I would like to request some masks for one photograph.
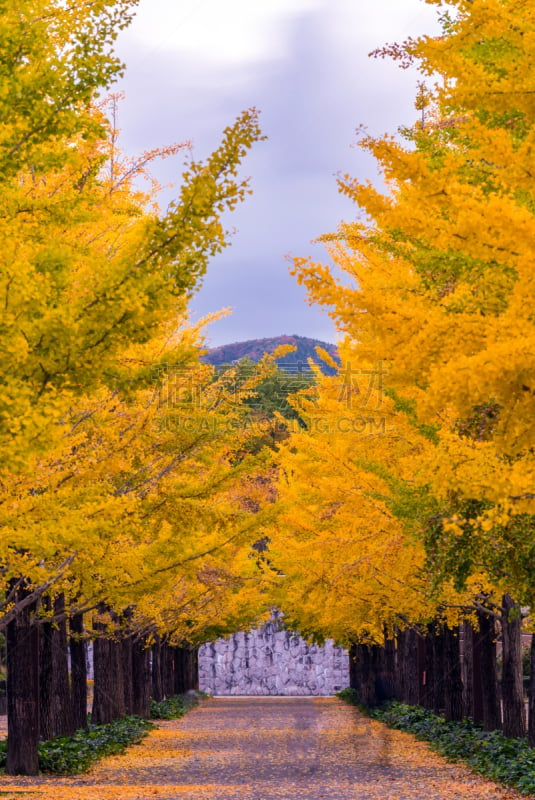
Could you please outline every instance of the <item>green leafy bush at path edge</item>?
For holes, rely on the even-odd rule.
[[[39,767],[41,772],[66,775],[71,775],[85,772],[98,760],[106,756],[124,752],[128,746],[139,743],[155,725],[147,720],[132,715],[105,725],[89,725],[88,730],[80,729],[72,737],[57,737],[49,741],[39,743]],[[0,743],[0,768],[6,768],[7,739]]]
[[[151,699],[150,712],[152,719],[163,719],[167,720],[180,718],[199,703],[201,699],[208,697],[207,693],[199,692],[192,692],[185,695],[179,695],[157,702]]]
[[[357,706],[370,717],[384,723],[389,727],[410,733],[420,739],[428,742],[433,749],[450,760],[466,764],[473,770],[486,777],[520,790],[524,794],[535,794],[535,749],[531,748],[525,738],[506,738],[499,731],[485,732],[479,726],[468,720],[460,722],[448,722],[443,717],[418,706],[409,706],[396,701],[392,701],[378,708],[365,709],[357,702],[355,690],[345,689],[337,695],[344,701]]]
[[[39,743],[39,767],[41,772],[62,775],[73,775],[85,772],[97,761],[106,756],[122,753],[130,746],[141,742],[155,726],[153,722],[136,716],[128,716],[105,725],[94,725],[90,723],[87,730],[81,729],[70,737],[57,737],[49,741]],[[182,716],[199,703],[200,699],[206,696],[202,693],[175,696],[159,703],[151,702],[151,716],[155,719],[174,719]],[[0,769],[4,769],[6,764],[7,740],[0,741]]]

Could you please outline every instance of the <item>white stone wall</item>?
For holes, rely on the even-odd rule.
[[[261,629],[246,633],[240,632],[227,639],[221,639],[201,647],[199,653],[199,688],[214,695],[243,695],[254,696],[279,695],[290,696],[331,695],[349,685],[349,661],[347,652],[343,648],[334,646],[332,641],[328,641],[322,646],[308,644],[295,633],[279,629],[276,618]]]

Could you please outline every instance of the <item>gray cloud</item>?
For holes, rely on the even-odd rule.
[[[235,309],[232,317],[216,322],[208,332],[214,345],[235,340],[292,333],[334,340],[334,329],[325,313],[307,306],[304,292],[289,275],[286,254],[308,255],[325,260],[324,250],[310,243],[312,239],[355,216],[355,208],[337,192],[335,173],[340,172],[379,181],[372,159],[352,146],[358,124],[367,123],[372,134],[390,131],[413,120],[412,100],[416,76],[401,72],[392,64],[367,58],[368,51],[385,40],[367,31],[365,14],[361,14],[362,27],[354,32],[354,46],[349,36],[340,37],[333,22],[333,7],[343,10],[345,0],[336,0],[330,7],[304,13],[293,20],[285,56],[247,65],[219,68],[169,52],[125,52],[128,70],[124,85],[127,95],[121,117],[125,143],[131,151],[193,137],[197,155],[205,155],[217,144],[220,131],[244,108],[254,105],[262,110],[262,126],[269,138],[248,157],[244,172],[252,177],[253,195],[227,222],[238,229],[231,248],[215,260],[192,306],[194,314],[203,314],[229,305]],[[163,183],[173,179],[173,170],[165,163],[158,172]]]

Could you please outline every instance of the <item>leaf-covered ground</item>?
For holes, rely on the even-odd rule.
[[[362,716],[356,709],[332,698],[227,698],[208,700],[181,720],[165,722],[145,740],[125,754],[106,759],[86,775],[75,778],[0,778],[0,798],[32,798],[36,800],[213,800],[404,800],[517,800],[523,796],[484,780],[432,753],[425,743]]]

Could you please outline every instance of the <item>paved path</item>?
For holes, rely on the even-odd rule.
[[[355,709],[336,699],[312,698],[231,698],[208,700],[180,721],[166,722],[145,741],[124,755],[106,759],[88,775],[75,778],[0,779],[0,798],[25,796],[43,800],[206,800],[399,800],[513,800],[521,795],[503,789],[441,759],[412,737],[365,718]]]

